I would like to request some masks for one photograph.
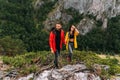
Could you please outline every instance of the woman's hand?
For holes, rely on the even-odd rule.
[[[72,26],[79,35],[79,30],[73,25]]]
[[[73,25],[71,26],[75,29],[77,28]]]

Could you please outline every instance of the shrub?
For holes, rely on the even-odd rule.
[[[1,54],[12,56],[15,56],[17,54],[21,54],[25,52],[26,52],[26,47],[25,49],[24,44],[21,40],[17,39],[12,39],[11,37],[7,36],[5,37],[0,39],[0,50]]]
[[[2,58],[4,63],[5,63],[14,67],[14,68],[18,68],[20,69],[20,73],[23,74],[28,74],[34,72],[35,72],[41,68],[42,67],[47,66],[53,64],[54,56],[55,55],[47,51],[41,51],[39,52],[31,52],[20,55],[14,56],[16,57],[3,56]],[[102,59],[97,55],[98,54],[91,51],[76,51],[75,49],[73,56],[72,61],[73,62],[69,63],[68,62],[66,59],[68,55],[68,52],[67,51],[63,51],[61,52],[61,56],[59,58],[59,63],[60,67],[62,67],[68,64],[75,64],[80,62],[84,62],[85,63],[87,67],[91,69],[92,68],[94,64],[99,64],[106,65],[110,66],[110,68],[107,72],[104,70],[102,70],[102,75],[108,74],[107,75],[107,76],[115,74],[120,73],[120,66],[118,64],[118,60],[114,58],[113,59],[109,58],[105,59]]]
[[[114,64],[114,65],[111,66],[108,72],[108,73],[112,75],[119,74],[120,72],[120,66]]]
[[[108,65],[113,66],[111,65],[118,64],[119,61],[115,58],[111,59],[112,58],[108,58],[106,59],[102,59],[101,64]]]

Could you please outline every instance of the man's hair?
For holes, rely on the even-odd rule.
[[[59,20],[57,20],[56,22],[55,20],[55,25],[57,24],[61,24],[63,23]]]
[[[52,27],[50,31],[54,31],[55,29],[55,27]]]

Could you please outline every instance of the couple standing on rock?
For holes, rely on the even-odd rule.
[[[54,63],[55,67],[58,68],[58,58],[60,54],[60,50],[62,49],[62,45],[65,44],[66,45],[66,49],[69,51],[67,59],[69,60],[67,61],[71,61],[72,60],[73,48],[77,48],[77,40],[76,39],[79,33],[78,29],[74,26],[75,25],[70,26],[69,30],[66,34],[66,36],[64,36],[64,29],[63,31],[62,27],[60,23],[56,23],[55,27],[52,28],[50,34],[49,38],[49,42],[52,54],[53,52],[55,56]]]

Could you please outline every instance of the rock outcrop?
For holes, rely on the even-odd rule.
[[[112,18],[110,17],[115,17],[115,16],[120,14],[120,0],[64,0],[64,8],[66,9],[71,8],[71,7],[76,9],[77,10],[81,13],[86,13],[87,14],[88,13],[93,14],[93,15],[98,17],[99,18],[103,18],[104,16],[107,17]]]
[[[100,76],[102,72],[102,69],[107,70],[109,69],[109,66],[105,65],[94,64],[92,69],[87,69],[87,67],[83,64],[76,64],[74,65],[67,65],[63,67],[60,69],[53,69],[45,70],[37,75],[31,74],[26,77],[19,78],[18,80],[28,80],[32,78],[34,80],[102,80]],[[113,80],[119,80],[120,78],[119,76],[115,76]],[[103,79],[106,80],[108,79]],[[111,78],[110,80],[112,80]]]
[[[81,21],[77,26],[80,31],[80,34],[84,35],[94,28],[95,26],[96,28],[95,23],[95,21],[93,19],[85,18],[81,20]]]
[[[103,24],[101,27],[104,29],[108,28],[107,27],[107,24],[108,20],[106,19],[113,17],[117,17],[115,16],[120,15],[120,0],[58,0],[58,1],[55,6],[55,10],[54,8],[48,15],[48,17],[44,23],[46,29],[49,29],[54,26],[54,25],[57,20],[61,20],[63,24],[66,23],[67,23],[72,19],[74,18],[74,15],[70,15],[64,12],[64,10],[71,8],[72,8],[79,12],[79,14],[83,14],[85,15],[90,14],[94,16],[96,16],[96,20],[100,20],[104,23]],[[81,27],[84,27],[85,27],[84,29],[85,29],[82,34],[85,34],[91,30],[91,26],[92,26],[96,24],[94,23],[90,25],[88,22],[88,24],[86,22],[86,25],[85,26],[83,26]],[[84,25],[84,23],[82,24],[82,23],[83,22],[79,22],[78,24],[79,25],[75,25],[79,27],[77,28],[80,28],[81,26],[78,26],[81,24],[82,26],[83,24]],[[87,30],[86,28],[86,26],[89,25]]]
[[[89,70],[88,70],[84,64],[77,64],[75,65],[70,65],[64,66],[64,67],[60,69],[56,69],[46,70],[39,74],[40,75],[34,76],[34,79],[32,80],[100,80],[100,77],[95,73],[93,72],[95,71]],[[26,80],[28,80],[26,76],[26,79],[24,77],[24,80]],[[22,77],[21,79],[18,80],[23,80]]]
[[[52,68],[47,70],[47,69],[36,74],[37,73],[32,73],[24,77],[20,77],[18,78],[17,76],[18,74],[16,70],[13,70],[9,72],[0,71],[0,80],[101,80],[100,74],[101,75],[103,68],[106,71],[108,71],[110,67],[108,65],[104,65],[94,64],[92,68],[90,69],[87,68],[84,64],[85,63],[80,63],[82,64],[68,65],[67,65],[59,69],[56,69]],[[109,80],[118,80],[120,79],[119,75],[120,76],[119,74],[117,75],[113,78]],[[106,80],[107,80],[107,78],[103,79]]]

